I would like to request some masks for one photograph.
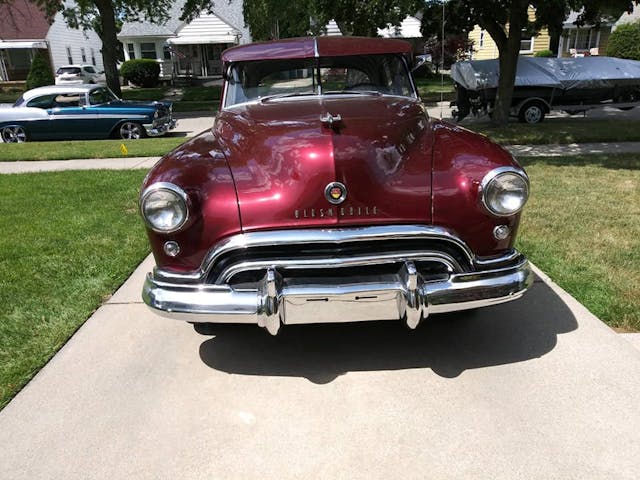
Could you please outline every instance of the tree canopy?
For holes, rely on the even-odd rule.
[[[385,28],[388,24],[397,25],[408,15],[413,15],[422,8],[423,2],[418,0],[302,0],[293,2],[282,0],[244,0],[244,13],[245,21],[249,26],[254,40],[263,40],[301,36],[321,33],[330,19],[335,20],[343,35],[376,36],[378,28]]]

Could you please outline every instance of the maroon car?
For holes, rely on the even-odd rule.
[[[429,118],[410,74],[411,48],[405,41],[354,37],[312,37],[251,44],[232,48],[223,53],[225,81],[221,107],[213,127],[166,155],[145,178],[140,203],[157,266],[144,283],[143,301],[162,315],[191,322],[256,323],[276,335],[281,325],[400,319],[413,329],[430,314],[487,306],[520,298],[534,279],[527,260],[513,248],[521,210],[527,200],[529,185],[526,173],[506,151],[484,137],[453,125]]]

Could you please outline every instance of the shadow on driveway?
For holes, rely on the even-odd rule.
[[[284,326],[276,338],[254,325],[230,325],[200,324],[194,326],[197,332],[211,337],[200,345],[200,358],[209,367],[228,373],[250,375],[303,377],[317,384],[329,383],[345,372],[429,368],[441,377],[453,378],[470,369],[520,362],[540,357],[551,351],[557,343],[557,335],[575,330],[578,323],[569,308],[546,284],[536,279],[534,286],[521,300],[469,312],[432,316],[415,331],[410,331],[399,322],[374,322],[359,324],[306,325]]]

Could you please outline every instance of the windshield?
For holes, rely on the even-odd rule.
[[[400,55],[391,54],[350,56],[240,62],[231,67],[225,101],[225,107],[254,100],[268,101],[277,98],[307,95],[353,94],[390,95],[416,97],[405,63]]]

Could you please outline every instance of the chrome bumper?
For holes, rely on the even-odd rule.
[[[447,279],[424,282],[412,262],[407,260],[396,274],[381,275],[374,281],[341,284],[305,281],[301,279],[283,279],[275,268],[268,269],[257,290],[235,290],[225,285],[182,284],[158,279],[151,273],[147,275],[142,294],[144,302],[162,316],[199,323],[243,323],[256,324],[266,328],[274,336],[282,325],[299,324],[352,322],[375,320],[402,320],[412,329],[431,314],[456,311],[492,305],[520,298],[533,283],[533,274],[527,260],[521,257],[516,263],[496,269],[449,275]]]
[[[171,118],[170,120],[161,124],[144,124],[143,126],[145,129],[147,136],[151,137],[160,136],[175,128],[177,124],[177,120]]]

